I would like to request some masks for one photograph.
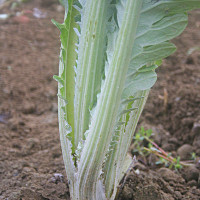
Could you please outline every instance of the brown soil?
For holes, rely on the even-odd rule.
[[[31,0],[11,10],[9,4],[1,9],[0,13],[9,13],[13,15],[9,18],[0,22],[0,138],[0,199],[5,200],[54,200],[69,199],[69,192],[60,147],[57,118],[57,84],[51,77],[58,72],[58,58],[60,45],[59,38],[59,32],[50,21],[51,17],[62,23],[63,10],[58,4],[56,0]],[[170,170],[166,168],[160,168],[150,165],[153,163],[138,163],[135,167],[137,173],[133,170],[128,174],[120,189],[119,200],[129,199],[138,200],[200,200],[200,184],[198,158],[200,154],[200,68],[200,51],[194,51],[191,55],[187,55],[187,51],[193,47],[200,46],[200,10],[191,13],[188,29],[174,41],[178,48],[177,52],[164,61],[163,65],[158,71],[158,81],[151,92],[150,97],[140,122],[145,126],[152,128],[155,133],[155,140],[161,147],[175,155],[180,155],[182,159],[191,159],[191,153],[196,152],[197,160],[192,167],[177,171]],[[45,18],[35,18],[31,12],[35,7],[46,14]],[[18,16],[17,12],[25,11],[22,16]],[[165,96],[165,103],[161,97]]]

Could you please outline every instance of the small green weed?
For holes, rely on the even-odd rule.
[[[192,160],[196,160],[197,158],[197,156],[195,152],[191,153],[191,156]]]
[[[134,142],[133,144],[134,148],[133,152],[137,152],[139,154],[143,156],[147,156],[149,154],[144,148],[145,144],[145,140],[146,138],[150,138],[152,135],[152,130],[150,129],[145,130],[143,126],[139,129],[139,131],[135,134],[134,138]],[[152,144],[150,143],[148,143],[148,148],[151,148],[152,146]]]
[[[150,139],[153,134],[153,131],[150,129],[145,130],[144,127],[141,127],[134,137],[134,142],[133,144],[134,148],[133,152],[136,153],[137,153],[143,157],[147,157],[151,153],[155,155],[160,159],[154,163],[157,164],[162,164],[166,167],[170,168],[170,169],[174,168],[176,170],[182,169],[184,165],[185,166],[188,166],[192,164],[185,162],[181,162],[179,155],[177,158],[172,157],[171,153],[168,153],[166,152],[160,147],[151,139]],[[193,160],[196,160],[196,153],[193,152],[191,155]]]

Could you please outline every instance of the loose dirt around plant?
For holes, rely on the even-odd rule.
[[[0,199],[5,200],[56,200],[69,199],[69,193],[60,146],[57,119],[57,83],[52,79],[53,75],[58,73],[58,65],[60,44],[59,39],[59,32],[49,20],[53,18],[62,23],[64,10],[56,0],[27,0],[27,2],[11,8],[10,3],[0,8],[0,14],[6,13],[11,15],[8,19],[0,20],[0,145]],[[138,162],[125,179],[120,188],[118,199],[125,200],[200,200],[200,164],[199,160],[200,150],[200,51],[195,50],[188,56],[188,51],[195,47],[200,47],[200,10],[190,14],[189,26],[183,34],[174,41],[178,48],[177,52],[164,61],[162,67],[158,69],[158,81],[152,90],[139,124],[154,130],[154,139],[161,147],[175,156],[180,156],[182,160],[191,160],[191,153],[196,152],[196,160],[191,167],[176,171],[155,165],[156,158],[152,155],[148,158],[148,162]]]

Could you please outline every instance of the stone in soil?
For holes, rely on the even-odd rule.
[[[195,166],[191,166],[189,167],[184,167],[182,171],[183,178],[188,182],[193,180],[198,181],[199,177],[200,170],[198,170]]]
[[[177,152],[181,159],[182,160],[191,160],[192,156],[193,148],[192,146],[188,144],[186,144],[182,145],[182,146],[178,148]]]

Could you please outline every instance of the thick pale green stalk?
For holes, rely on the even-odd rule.
[[[124,137],[124,132],[125,124],[121,126],[119,130],[117,130],[121,136],[120,138],[119,134],[117,138],[115,135],[115,137],[111,139],[116,141],[117,142],[113,145],[112,146],[110,151],[109,149],[109,152],[107,156],[103,171],[104,172],[103,176],[104,178],[104,182],[106,194],[107,197],[109,198],[114,194],[116,193],[115,188],[115,179],[117,179],[117,173],[116,175],[117,169],[116,171],[117,164],[116,160],[118,159],[118,154],[117,156],[119,145],[119,138],[120,140],[123,135]],[[121,121],[125,121],[126,119],[126,115],[123,115],[121,119]],[[118,186],[117,184],[116,186]]]
[[[122,126],[120,132],[120,136],[117,143],[113,146],[112,150],[106,162],[105,168],[106,174],[104,175],[105,179],[106,196],[112,199],[115,197],[115,194],[120,181],[125,171],[123,173],[122,169],[125,167],[127,171],[128,167],[130,166],[124,166],[126,154],[123,152],[127,152],[131,142],[140,116],[142,112],[148,96],[149,90],[145,91],[137,92],[137,94],[133,97],[136,99],[132,104],[131,108],[137,108],[128,114],[129,116],[128,124]],[[126,115],[124,115],[122,121],[126,121]]]
[[[104,159],[105,154],[108,149],[112,136],[112,129],[114,128],[115,122],[121,99],[129,63],[131,58],[131,51],[133,46],[137,28],[137,24],[141,8],[142,2],[144,1],[132,0],[127,0],[122,24],[120,28],[112,60],[110,64],[106,78],[99,98],[97,101],[97,105],[95,113],[93,117],[89,131],[89,134],[85,143],[78,168],[79,168],[78,179],[80,182],[79,188],[79,192],[80,196],[84,199],[96,199],[100,200],[97,193],[97,184],[101,174],[100,173],[101,166]]]
[[[120,167],[124,161],[126,155],[124,155],[124,152],[127,152],[132,140],[133,136],[134,133],[138,122],[149,94],[149,90],[147,90],[138,92],[137,91],[136,98],[140,98],[133,103],[133,107],[137,107],[138,109],[130,113],[130,115],[129,120],[124,133],[127,136],[125,137],[121,136],[119,146],[118,157],[117,161],[118,165],[118,167]]]
[[[79,142],[83,140],[85,131],[89,128],[90,114],[90,110],[93,106],[96,101],[97,93],[100,92],[100,87],[102,75],[103,68],[105,45],[106,24],[108,4],[108,0],[95,0],[91,1],[87,1],[83,12],[81,30],[81,34],[79,42],[78,56],[77,75],[76,80],[75,103],[75,113],[74,117],[75,121],[75,146],[77,146]]]

